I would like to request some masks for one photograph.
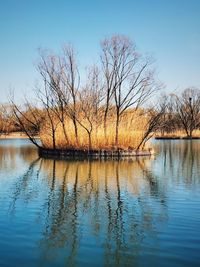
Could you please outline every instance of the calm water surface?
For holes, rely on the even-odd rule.
[[[127,161],[69,161],[44,159],[38,158],[36,149],[30,145],[27,140],[0,140],[0,267],[45,266],[149,266],[192,266],[200,266],[200,141],[157,141],[153,144],[158,154],[152,158],[147,157]]]

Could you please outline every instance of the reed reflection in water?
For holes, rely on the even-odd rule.
[[[169,140],[165,141],[155,142],[155,147],[159,155],[155,163],[154,169],[159,176],[166,177],[167,175],[167,181],[170,182],[173,186],[176,184],[181,184],[185,187],[198,185],[199,187],[200,181],[200,141],[198,140]]]
[[[199,258],[198,253],[190,260],[180,249],[181,245],[176,243],[175,231],[179,237],[182,233],[194,235],[199,217],[191,219],[193,230],[187,229],[184,224],[180,224],[180,229],[170,228],[171,218],[175,211],[175,205],[171,208],[173,200],[171,186],[181,181],[181,189],[186,188],[194,183],[199,186],[198,171],[195,169],[199,166],[197,145],[193,146],[195,156],[191,157],[191,148],[188,142],[185,147],[180,147],[176,144],[171,145],[163,143],[155,145],[160,154],[155,158],[140,158],[132,160],[114,161],[68,161],[37,158],[37,154],[35,150],[25,146],[16,149],[15,153],[8,147],[1,147],[0,154],[1,159],[9,158],[12,153],[15,160],[15,165],[10,165],[14,169],[23,165],[23,173],[10,180],[8,191],[9,195],[0,199],[0,208],[4,205],[0,215],[8,214],[6,218],[0,220],[2,231],[6,229],[5,223],[9,221],[9,229],[12,233],[17,232],[12,238],[2,234],[5,241],[0,241],[0,247],[4,246],[4,251],[9,249],[9,241],[15,243],[16,251],[10,254],[0,253],[0,265],[11,266],[14,261],[18,267],[25,263],[29,266],[187,266],[188,262],[198,267]],[[195,241],[200,240],[198,230]],[[5,169],[9,169],[9,159]],[[175,247],[169,250],[174,241]],[[22,253],[23,247],[27,253]],[[196,252],[200,250],[195,246]],[[195,206],[192,211],[197,211]],[[179,250],[175,250],[176,244]],[[179,214],[176,218],[181,219]],[[6,165],[2,164],[2,169]],[[184,168],[180,166],[188,165]],[[191,202],[191,198],[186,200]],[[189,244],[189,248],[193,245]]]

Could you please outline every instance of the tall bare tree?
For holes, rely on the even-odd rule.
[[[108,112],[113,97],[114,100],[115,110],[116,116],[115,139],[115,145],[118,149],[118,138],[119,132],[120,118],[125,111],[129,108],[134,106],[136,109],[149,99],[153,92],[157,91],[159,87],[155,82],[154,77],[154,72],[150,68],[151,62],[148,58],[144,58],[137,52],[135,44],[128,38],[124,36],[113,36],[112,38],[104,40],[102,43],[102,62],[105,79],[106,95],[106,101],[104,117],[104,122],[105,134],[106,132],[106,124]]]
[[[80,77],[78,68],[76,60],[76,57],[74,49],[71,45],[65,45],[63,49],[63,55],[62,60],[63,64],[62,81],[64,84],[69,93],[70,97],[70,102],[72,103],[69,110],[69,114],[72,119],[74,126],[76,141],[78,145],[78,130],[76,117],[77,115],[77,99],[80,82]]]
[[[66,129],[66,118],[69,114],[68,115],[69,95],[69,91],[64,81],[64,70],[65,68],[64,63],[61,57],[57,55],[54,55],[49,53],[47,54],[43,52],[45,51],[40,51],[40,61],[38,65],[38,69],[40,74],[42,77],[45,84],[45,88],[48,88],[48,94],[50,98],[51,96],[51,103],[53,104],[52,109],[52,113],[53,111],[60,122],[62,126],[63,131],[65,138],[66,145],[70,144],[69,143],[69,140]],[[45,93],[43,98],[46,99],[46,93]]]
[[[59,120],[56,112],[58,107],[57,96],[59,94],[60,90],[61,77],[60,72],[59,58],[57,56],[49,54],[46,54],[45,51],[40,51],[40,61],[38,64],[37,68],[42,78],[43,86],[37,88],[37,97],[41,103],[43,108],[44,108],[46,115],[46,120],[47,122],[50,126],[51,132],[50,130],[52,141],[52,145],[53,149],[56,149],[56,130],[58,126],[59,122]]]

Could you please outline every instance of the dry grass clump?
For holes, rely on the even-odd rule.
[[[118,142],[118,148],[125,149],[125,150],[137,148],[143,137],[144,132],[146,128],[147,118],[143,115],[138,112],[132,110],[125,113],[121,118],[119,129]],[[81,119],[81,123],[86,127],[84,129],[78,122],[77,126],[78,132],[78,139],[76,139],[75,134],[73,122],[68,116],[65,121],[65,128],[67,136],[67,140],[64,133],[63,126],[59,121],[53,124],[57,126],[55,128],[55,141],[57,149],[89,149],[89,136],[87,130],[90,126],[88,121],[85,119]],[[105,136],[103,120],[101,119],[93,121],[92,122],[91,141],[91,145],[90,149],[98,150],[101,149],[107,149],[105,150],[115,149],[115,138],[116,134],[115,129],[115,117],[110,115],[107,121],[107,130]],[[52,130],[47,120],[40,133],[40,137],[42,144],[45,148],[53,148]]]

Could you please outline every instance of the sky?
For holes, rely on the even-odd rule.
[[[16,97],[20,99],[24,94],[31,95],[36,82],[39,77],[36,71],[36,66],[38,58],[38,47],[51,49],[56,52],[66,43],[71,43],[77,51],[78,61],[81,67],[97,62],[100,51],[100,41],[115,34],[121,34],[126,35],[135,42],[139,51],[143,54],[149,54],[154,56],[158,79],[165,84],[165,91],[170,92],[174,91],[178,92],[190,86],[200,87],[200,0],[0,0],[0,103],[7,102],[8,92],[14,89]]]

